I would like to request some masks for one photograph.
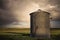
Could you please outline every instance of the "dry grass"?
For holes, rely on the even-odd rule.
[[[2,28],[1,30],[0,28],[0,33],[3,32],[11,32],[22,33],[30,33],[30,29],[28,28]]]
[[[9,32],[21,33],[30,33],[30,28],[1,28],[0,31],[0,33]],[[52,35],[56,35],[60,34],[60,28],[56,29],[58,28],[52,28],[51,30],[50,28],[50,32]]]

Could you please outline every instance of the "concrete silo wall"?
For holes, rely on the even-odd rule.
[[[36,36],[42,38],[49,38],[50,36],[50,24],[49,13],[47,12],[42,11],[38,12],[39,11],[32,13],[31,16],[31,32],[32,36]]]

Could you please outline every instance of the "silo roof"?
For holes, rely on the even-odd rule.
[[[29,14],[32,15],[38,14],[38,12],[42,12],[50,14],[49,12],[44,11],[40,9],[39,9],[36,11]]]

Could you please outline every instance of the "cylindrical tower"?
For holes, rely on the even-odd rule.
[[[42,38],[50,38],[50,22],[49,13],[41,10],[39,8],[39,10],[30,14],[31,16],[31,36]]]

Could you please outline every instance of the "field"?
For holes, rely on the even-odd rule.
[[[24,29],[20,28],[22,29],[18,28],[10,28],[6,29],[8,28],[2,28],[4,29],[0,29],[0,39],[5,40],[34,40],[34,38],[31,38],[30,35],[30,29],[28,28],[22,28]]]
[[[30,33],[30,29],[28,28],[2,28],[1,27],[0,32],[11,32],[22,33]]]
[[[50,31],[52,35],[56,35],[60,34],[60,28],[54,28],[50,29],[52,31]]]
[[[30,37],[30,29],[28,28],[20,28],[22,29],[18,28],[3,28],[1,29],[0,30],[0,39],[5,40],[38,40],[35,38]],[[50,40],[56,40],[60,39],[60,29],[58,29],[54,28],[55,29],[52,28],[51,30],[50,28],[51,38]]]
[[[51,30],[50,28],[51,38],[51,39],[55,40],[59,40],[60,38],[60,28],[52,28]]]

